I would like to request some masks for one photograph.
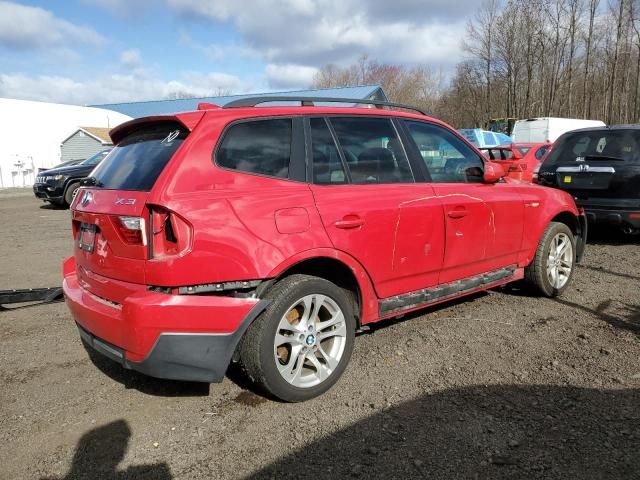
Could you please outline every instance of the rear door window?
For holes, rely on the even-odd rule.
[[[366,184],[413,183],[414,179],[410,166],[401,143],[390,119],[385,118],[366,117],[333,117],[330,121],[343,152],[346,164],[353,184]]]
[[[216,163],[221,167],[246,173],[256,174],[285,179],[289,178],[289,168],[291,159],[292,129],[292,119],[277,119],[255,120],[238,123],[229,127],[224,136],[216,155]]]
[[[157,124],[141,126],[124,137],[110,153],[92,172],[90,176],[95,178],[97,187],[115,190],[150,191],[159,175],[173,156],[188,134],[188,130],[179,123],[168,122]]]

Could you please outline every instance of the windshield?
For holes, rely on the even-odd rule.
[[[80,166],[81,165],[89,166],[96,165],[106,157],[110,151],[111,150],[105,150],[100,152],[99,152],[92,156],[80,162]]]
[[[120,190],[149,191],[164,168],[187,136],[188,132],[181,124],[173,122],[165,122],[149,125],[145,125],[133,131],[123,138],[114,148],[105,160],[94,169],[90,176],[95,179],[95,185],[107,189]]]
[[[620,161],[633,164],[640,164],[640,130],[629,129],[602,130],[597,130],[569,132],[560,137],[544,162],[545,166],[554,165],[562,161],[568,162],[575,161],[601,160]]]

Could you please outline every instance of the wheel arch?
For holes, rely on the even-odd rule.
[[[582,256],[586,242],[587,226],[586,219],[576,207],[565,204],[543,215],[537,216],[530,216],[528,219],[531,224],[525,228],[525,236],[528,231],[528,239],[523,239],[527,244],[524,250],[524,254],[519,261],[518,266],[525,267],[532,262],[539,243],[550,223],[555,222],[562,223],[568,226],[576,240],[577,259],[579,260]]]
[[[368,274],[359,262],[346,253],[329,249],[319,249],[311,251],[304,252],[289,259],[271,272],[269,276],[274,283],[292,274],[306,274],[323,278],[353,293],[354,297],[354,312],[358,326],[368,323],[377,319],[378,299]]]
[[[551,220],[551,222],[556,222],[563,223],[570,228],[575,238],[576,244],[576,258],[577,262],[580,262],[584,253],[587,239],[587,221],[583,211],[577,215],[573,212],[569,211],[562,211],[554,216]]]
[[[555,215],[547,224],[553,222],[563,223],[567,225],[571,230],[574,236],[580,236],[581,232],[581,228],[580,223],[577,216],[573,213],[565,210]]]

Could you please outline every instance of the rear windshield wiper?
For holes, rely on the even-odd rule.
[[[586,160],[602,160],[621,161],[625,161],[625,159],[617,157],[612,156],[600,155],[587,155],[583,157]]]
[[[100,188],[104,186],[105,185],[101,182],[96,179],[98,178],[91,176],[93,177],[89,177],[83,178],[80,182],[81,186],[94,186]]]

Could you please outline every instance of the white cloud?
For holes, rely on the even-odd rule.
[[[209,18],[233,23],[251,48],[259,51],[267,63],[316,67],[329,63],[345,64],[354,62],[363,52],[382,62],[399,63],[455,64],[462,56],[460,41],[465,33],[465,14],[480,4],[481,0],[452,1],[448,0],[395,0],[391,2],[373,2],[366,0],[254,0],[249,9],[245,3],[233,0],[204,1],[200,0],[166,0],[169,6],[187,19]]]
[[[159,3],[158,0],[81,0],[85,4],[94,5],[107,10],[114,15],[120,17],[135,17],[144,11],[155,3]]]
[[[154,78],[139,69],[138,73],[123,75],[99,75],[89,80],[82,81],[60,76],[44,75],[32,76],[21,74],[0,74],[0,97],[53,102],[79,105],[162,99],[171,97],[178,93],[197,97],[217,95],[221,92],[230,90],[236,93],[250,90],[253,86],[235,76],[217,72],[205,74],[189,72],[182,74],[177,78],[167,81]]]
[[[134,70],[140,68],[142,65],[142,61],[140,51],[136,49],[129,49],[121,53],[120,60],[122,66],[130,70]]]
[[[77,25],[57,17],[51,12],[42,8],[29,6],[7,1],[0,1],[0,46],[23,49],[40,49],[61,47],[73,43],[82,43],[91,46],[102,46],[106,40],[92,28]]]
[[[265,71],[269,85],[273,88],[299,88],[311,84],[314,76],[319,70],[315,67],[287,64],[267,64]]]

